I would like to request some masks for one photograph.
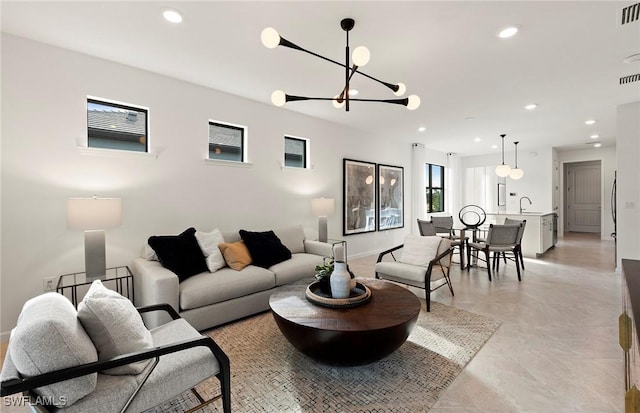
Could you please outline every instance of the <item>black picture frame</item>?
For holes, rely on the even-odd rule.
[[[377,164],[377,177],[378,181],[377,190],[377,227],[378,231],[382,231],[404,227],[404,168],[400,166]]]
[[[377,171],[375,163],[344,158],[343,161],[343,236],[376,231],[377,214],[376,212],[377,206]]]

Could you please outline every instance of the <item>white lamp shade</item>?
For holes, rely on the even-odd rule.
[[[274,48],[278,46],[280,42],[280,36],[278,32],[272,27],[268,27],[263,30],[261,34],[261,40],[264,46],[268,48]]]
[[[518,168],[514,168],[513,170],[512,168],[509,174],[509,177],[514,180],[518,180],[522,178],[524,176],[524,172],[523,170]]]
[[[508,177],[511,171],[511,167],[510,166],[505,164],[501,164],[496,167],[495,172],[497,176],[502,177]]]
[[[334,211],[335,206],[335,202],[333,198],[316,198],[311,200],[311,208],[313,215],[318,217],[331,215]]]
[[[407,110],[414,110],[418,108],[420,106],[421,102],[419,96],[415,95],[410,95],[408,98]]]
[[[332,103],[335,108],[339,109],[343,108],[345,104],[345,100],[339,101],[340,95],[336,95],[332,101]]]
[[[276,106],[280,107],[285,105],[286,101],[286,95],[283,91],[279,90],[277,90],[272,93],[271,98],[272,103]]]
[[[398,83],[397,86],[398,86],[398,90],[393,93],[397,96],[403,96],[406,91],[406,87],[404,83]]]
[[[102,230],[117,227],[121,225],[122,217],[121,198],[73,198],[67,200],[67,226],[69,229],[90,230]]]
[[[359,67],[363,67],[369,62],[370,58],[370,52],[368,48],[364,46],[359,46],[352,52],[352,60],[355,65]]]

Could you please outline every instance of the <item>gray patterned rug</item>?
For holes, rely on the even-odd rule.
[[[208,332],[229,356],[231,363],[232,411],[245,413],[260,412],[282,413],[287,412],[391,412],[427,412],[441,394],[498,328],[501,323],[490,318],[434,302],[428,314],[424,308],[425,301],[421,300],[423,305],[416,327],[405,344],[392,354],[381,360],[365,366],[353,367],[330,367],[317,363],[298,352],[281,334],[269,312],[258,315]],[[182,412],[198,404],[192,393],[184,393],[181,397],[149,411],[153,413],[165,413]],[[219,392],[217,379],[212,379],[197,387],[200,392],[209,396]],[[220,400],[198,411],[203,412],[222,412]]]

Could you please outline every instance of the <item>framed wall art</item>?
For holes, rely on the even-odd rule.
[[[378,190],[377,227],[379,231],[404,227],[404,190],[403,167],[378,164],[377,166]]]
[[[377,184],[376,173],[376,164],[367,162],[349,159],[343,159],[343,176],[344,180],[343,187],[343,234],[346,235],[375,231],[377,219],[376,208],[376,188]]]

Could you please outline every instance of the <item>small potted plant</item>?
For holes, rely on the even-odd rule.
[[[316,272],[315,277],[319,284],[320,291],[325,294],[329,295],[331,294],[330,285],[330,277],[334,269],[334,261],[333,257],[323,257],[323,265],[316,265],[315,270]]]

